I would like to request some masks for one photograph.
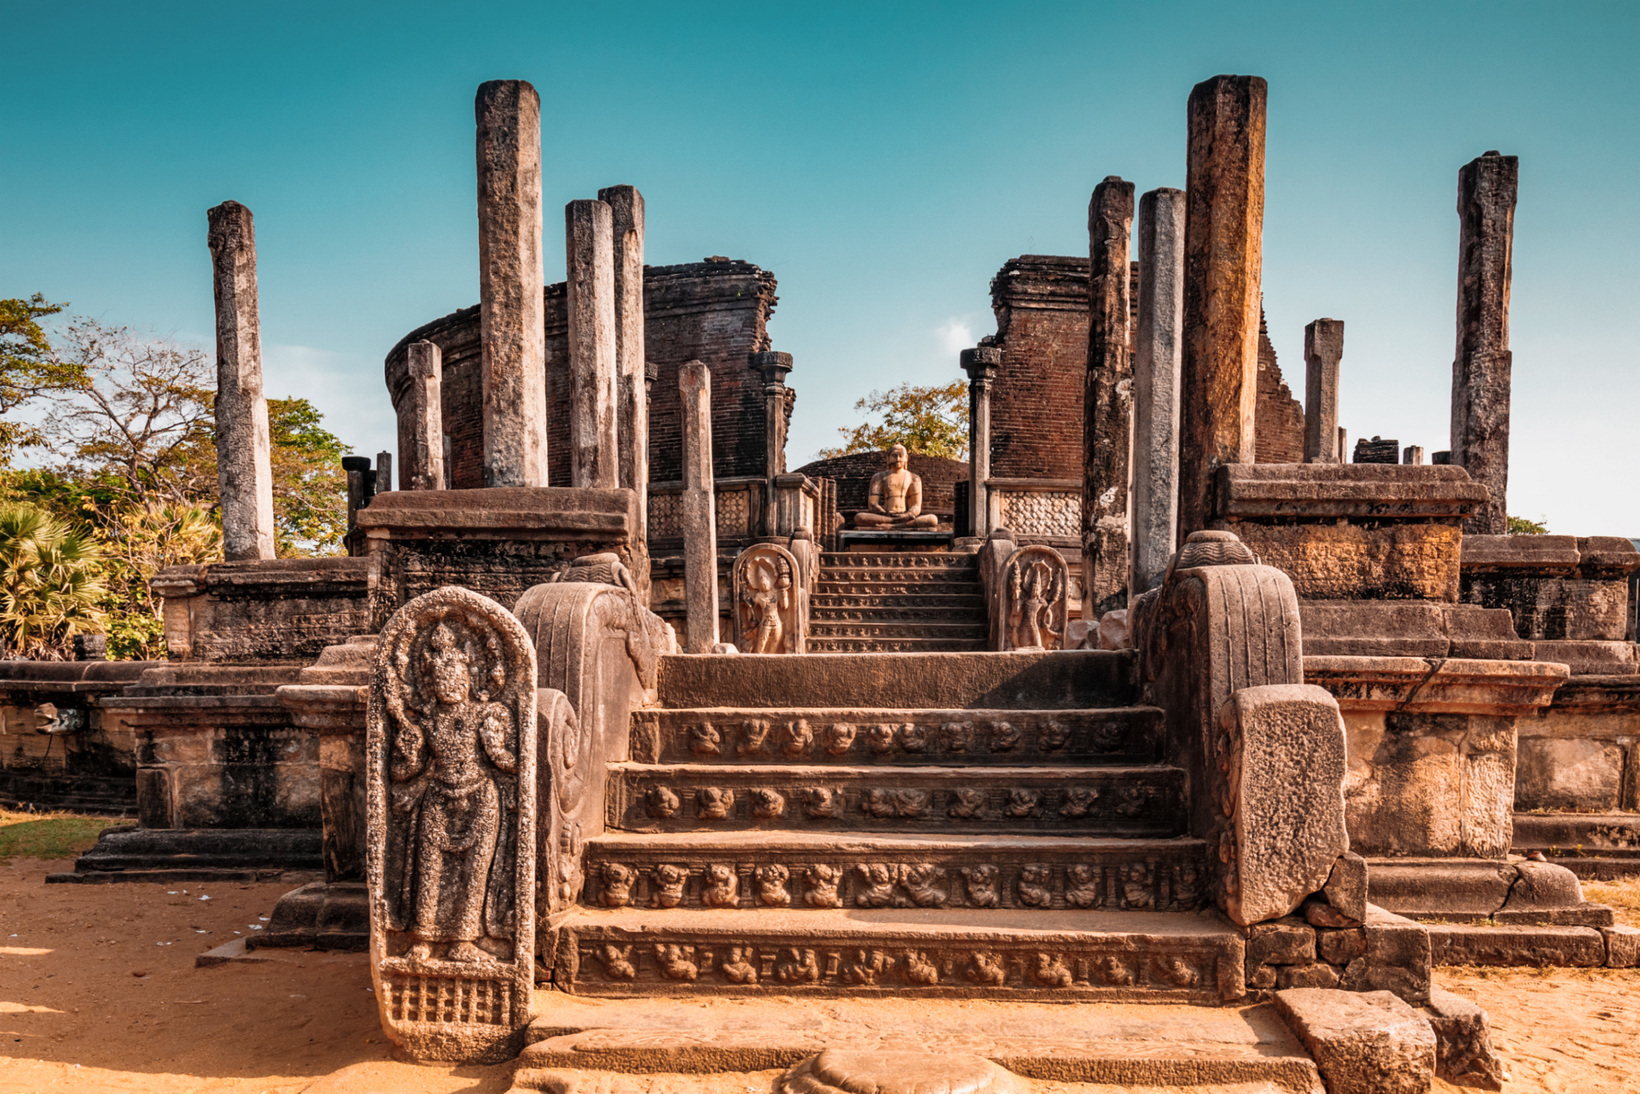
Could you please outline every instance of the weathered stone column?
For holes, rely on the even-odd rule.
[[[485,486],[547,486],[547,446],[544,347],[544,290],[541,246],[540,107],[536,90],[525,81],[509,80],[482,83],[476,98],[484,460]]]
[[[1084,480],[1082,496],[1083,604],[1085,617],[1097,620],[1104,612],[1127,606],[1130,575],[1128,487],[1132,440],[1132,370],[1130,330],[1130,238],[1134,205],[1134,185],[1111,175],[1095,187],[1089,208],[1091,276],[1089,345],[1084,402]]]
[[[1344,321],[1322,317],[1306,325],[1304,344],[1306,371],[1304,458],[1306,462],[1342,463],[1341,432],[1337,424],[1339,369],[1344,341]]]
[[[1403,456],[1402,463],[1405,465],[1411,465],[1415,466],[1424,464],[1424,448],[1421,446],[1406,446],[1403,451]]]
[[[1466,534],[1506,534],[1509,425],[1512,359],[1509,347],[1508,316],[1512,268],[1513,217],[1518,187],[1518,158],[1489,151],[1460,169],[1457,208],[1461,221],[1456,354],[1453,369],[1450,446],[1452,464],[1466,467],[1472,479],[1487,486],[1491,498],[1463,523]]]
[[[774,479],[786,472],[787,407],[788,389],[784,380],[793,367],[792,354],[775,351],[760,351],[749,354],[749,367],[761,377],[765,406],[765,470],[764,535],[778,535],[778,521]]]
[[[214,406],[225,560],[271,559],[275,555],[269,420],[263,389],[254,226],[250,209],[230,200],[208,211],[208,245],[212,256],[217,338],[217,398]]]
[[[1183,343],[1181,363],[1181,395],[1179,540],[1206,527],[1211,516],[1213,477],[1222,464],[1253,461],[1262,245],[1266,105],[1267,83],[1260,77],[1221,75],[1197,85],[1189,97]]]
[[[570,408],[571,483],[578,487],[614,488],[620,485],[617,432],[616,328],[613,220],[611,207],[603,201],[577,200],[565,207],[567,262],[568,337]]]
[[[990,532],[987,484],[990,477],[990,412],[991,388],[1001,364],[1001,350],[994,346],[981,346],[961,351],[960,364],[969,377],[970,411],[970,489],[969,493],[970,535],[984,538]]]
[[[649,478],[648,435],[648,400],[646,376],[644,293],[644,255],[645,213],[643,197],[635,186],[623,185],[600,189],[597,196],[611,208],[613,249],[617,392],[616,405],[619,485],[637,491],[640,521],[637,537],[640,542],[647,542],[647,489]]]
[[[683,489],[680,501],[680,520],[685,550],[686,619],[685,646],[686,653],[709,653],[718,642],[719,629],[711,407],[711,380],[709,367],[698,361],[690,361],[679,368],[678,379],[682,407]]]
[[[444,439],[442,424],[442,355],[438,344],[423,340],[411,344],[406,350],[410,383],[407,395],[411,425],[411,448],[402,462],[400,485],[409,490],[445,490]]]
[[[1138,292],[1138,312],[1133,371],[1132,574],[1130,592],[1136,597],[1162,576],[1176,545],[1178,480],[1179,388],[1186,202],[1183,190],[1161,188],[1141,196],[1138,219],[1138,262],[1142,272]]]
[[[393,457],[391,452],[384,450],[378,453],[376,464],[375,492],[379,494],[393,491]]]

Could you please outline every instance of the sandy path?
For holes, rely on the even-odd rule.
[[[497,1094],[508,1087],[511,1067],[423,1067],[390,1060],[376,1020],[364,955],[291,954],[271,963],[195,968],[196,955],[240,933],[249,936],[287,885],[138,884],[45,886],[43,876],[70,863],[16,859],[0,863],[0,1094],[123,1091],[350,1094]],[[1491,1014],[1495,1040],[1512,1072],[1509,1093],[1630,1094],[1640,1089],[1640,971],[1443,969],[1441,984],[1480,1003]],[[715,1090],[767,1089],[749,1076],[722,1077],[709,1085]],[[705,1089],[697,1079],[678,1081],[676,1094]]]

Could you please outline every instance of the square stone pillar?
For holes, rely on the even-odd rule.
[[[991,472],[990,406],[992,386],[1001,364],[1002,351],[996,346],[981,346],[961,351],[960,364],[969,377],[970,411],[970,490],[969,494],[970,536],[985,537],[990,533],[990,510],[987,485]]]
[[[1214,476],[1220,465],[1253,462],[1261,272],[1267,84],[1261,77],[1220,75],[1195,86],[1188,104],[1187,207],[1181,397],[1179,539],[1206,528],[1211,518]]]
[[[1473,479],[1488,488],[1490,500],[1465,522],[1465,531],[1472,534],[1506,534],[1508,458],[1512,357],[1509,347],[1508,315],[1512,268],[1513,218],[1518,186],[1518,158],[1489,151],[1460,169],[1457,208],[1461,223],[1457,317],[1457,344],[1453,371],[1450,446],[1452,464],[1465,467]]]
[[[678,380],[682,407],[683,489],[680,500],[680,525],[684,542],[686,601],[685,652],[695,654],[710,653],[719,640],[719,629],[713,457],[712,448],[711,377],[709,367],[699,361],[691,361],[679,367]]]
[[[1132,570],[1130,593],[1136,597],[1162,576],[1175,547],[1177,525],[1179,394],[1186,196],[1180,189],[1160,188],[1141,196],[1138,219],[1138,261],[1141,274],[1138,291],[1138,314],[1133,367]]]
[[[600,189],[597,196],[611,208],[613,247],[617,393],[616,404],[619,485],[637,491],[641,518],[638,541],[647,543],[647,490],[649,478],[648,426],[643,275],[644,265],[645,211],[643,196],[634,186],[622,185]],[[640,584],[647,588],[647,574]]]
[[[777,535],[778,518],[775,502],[775,478],[786,472],[787,411],[789,390],[784,381],[793,366],[792,354],[775,351],[759,351],[749,355],[749,367],[761,377],[765,406],[765,474],[767,483],[764,507],[764,535]]]
[[[254,226],[251,210],[231,200],[208,210],[208,245],[212,256],[217,338],[217,395],[215,405],[216,434],[225,559],[231,562],[275,557],[269,418],[263,390]]]
[[[1304,462],[1342,463],[1341,432],[1337,424],[1339,368],[1344,343],[1344,322],[1336,319],[1320,318],[1306,325],[1304,344],[1306,367],[1305,428]]]
[[[611,207],[603,201],[577,200],[566,205],[567,292],[570,411],[571,484],[577,487],[614,488],[620,485],[617,432],[617,364],[613,216]]]
[[[407,394],[408,412],[411,424],[411,450],[401,462],[401,487],[412,490],[441,490],[446,488],[445,475],[441,390],[442,378],[442,354],[437,344],[423,339],[406,347],[410,386]]]
[[[384,450],[378,453],[376,464],[375,492],[379,494],[393,491],[393,456],[391,452]]]
[[[545,385],[544,308],[539,97],[527,81],[507,80],[481,84],[476,102],[484,486],[547,486],[547,427]]]
[[[1127,606],[1130,574],[1128,490],[1132,440],[1132,361],[1131,357],[1130,240],[1134,206],[1134,185],[1111,175],[1096,186],[1089,206],[1090,280],[1090,329],[1084,399],[1084,469],[1082,498],[1083,608],[1085,617],[1097,620],[1104,612]]]

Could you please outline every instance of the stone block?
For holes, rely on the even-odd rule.
[[[1317,600],[1374,599],[1456,601],[1459,589],[1458,551],[1460,535],[1458,528],[1442,524],[1386,524],[1375,527],[1345,523],[1291,524],[1259,524],[1243,521],[1231,526],[1264,563],[1288,572],[1300,598]]]
[[[1352,852],[1344,852],[1336,861],[1323,887],[1323,892],[1329,904],[1343,914],[1359,921],[1365,919],[1368,894],[1368,868],[1364,858]]]
[[[1600,928],[1606,947],[1606,968],[1629,968],[1640,967],[1640,929],[1622,925]]]
[[[1640,647],[1626,641],[1568,639],[1564,640],[1538,640],[1535,644],[1537,658],[1542,661],[1566,664],[1574,675],[1630,675],[1640,672]]]
[[[1336,701],[1322,688],[1299,684],[1277,684],[1242,689],[1232,694],[1219,713],[1219,767],[1239,777],[1226,791],[1230,813],[1226,834],[1233,833],[1235,886],[1227,886],[1226,911],[1234,921],[1246,925],[1286,915],[1325,883],[1339,855],[1349,848],[1343,809],[1344,732]]]
[[[1370,988],[1391,991],[1402,998],[1421,1004],[1428,996],[1432,955],[1430,930],[1423,925],[1386,912],[1370,904],[1364,928],[1367,966],[1365,980]]]
[[[1278,985],[1281,989],[1302,988],[1338,988],[1340,980],[1339,972],[1329,964],[1316,962],[1307,964],[1281,967],[1277,970]]]
[[[1449,918],[1488,917],[1502,907],[1518,875],[1513,866],[1499,861],[1452,859],[1417,858],[1396,860],[1380,859],[1372,861],[1370,872],[1370,892],[1373,903],[1404,914]]]
[[[1436,964],[1545,967],[1600,967],[1606,964],[1606,939],[1598,928],[1575,926],[1486,926],[1430,925],[1427,929],[1433,959]]]
[[[1295,965],[1314,961],[1316,957],[1315,931],[1298,920],[1289,919],[1277,922],[1256,924],[1249,929],[1247,951],[1249,963],[1253,965]]]
[[[1518,748],[1515,795],[1515,809],[1546,809],[1582,812],[1607,812],[1622,806],[1623,776],[1626,754],[1623,745],[1614,740],[1522,736]]]
[[[1339,930],[1325,930],[1318,932],[1317,951],[1320,958],[1331,964],[1347,966],[1357,959],[1365,956],[1366,944],[1364,928]]]
[[[1575,907],[1585,903],[1578,877],[1563,866],[1546,862],[1522,861],[1514,864],[1517,878],[1502,909],[1506,911],[1531,911]]]
[[[1345,915],[1332,905],[1324,900],[1312,898],[1305,902],[1303,909],[1304,918],[1312,927],[1330,929],[1341,929],[1359,927],[1362,921],[1358,918]]]
[[[1437,1041],[1429,1022],[1405,1002],[1386,990],[1363,993],[1302,988],[1280,991],[1274,996],[1277,1010],[1314,1057],[1330,1094],[1427,1094],[1435,1072]]]
[[[1436,1073],[1440,1078],[1457,1085],[1495,1091],[1503,1089],[1504,1070],[1490,1043],[1487,1015],[1477,1004],[1442,989],[1432,987],[1429,1003],[1422,1010],[1435,1035],[1437,1044]]]

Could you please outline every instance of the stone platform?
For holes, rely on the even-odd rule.
[[[1065,1083],[1163,1087],[1189,1090],[1321,1094],[1321,1080],[1308,1054],[1270,1005],[1206,1008],[1159,1004],[1082,1003],[1073,1007],[1041,1003],[956,1000],[763,998],[758,1000],[630,998],[605,1002],[538,990],[529,1045],[519,1058],[514,1091],[643,1090],[643,1073],[706,1075],[715,1072],[762,1072],[794,1066],[827,1048],[869,1051],[923,1049],[948,1057],[984,1057],[1020,1077]],[[607,1077],[565,1076],[564,1069],[627,1073]],[[728,1090],[760,1089],[749,1075]]]

